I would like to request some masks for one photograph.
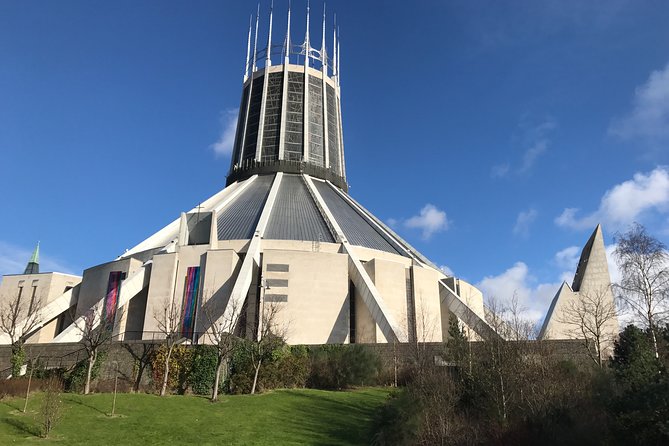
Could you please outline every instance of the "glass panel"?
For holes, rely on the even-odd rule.
[[[333,87],[329,85],[326,86],[327,96],[327,114],[328,136],[328,146],[330,169],[336,173],[336,174],[341,176],[341,171],[339,167],[339,152],[338,148],[339,142],[339,129],[337,123],[337,116],[335,92]]]
[[[303,73],[288,72],[288,91],[287,100],[286,123],[284,158],[288,160],[298,161],[302,160],[303,126]]]
[[[265,106],[265,116],[262,141],[262,152],[261,161],[272,161],[278,159],[279,148],[280,126],[283,79],[283,73],[279,72],[269,74],[268,83],[268,87]]]
[[[261,76],[253,80],[247,124],[244,147],[243,160],[254,159],[255,155],[260,114],[264,76]]]
[[[310,74],[309,79],[309,163],[322,167],[324,163],[323,136],[323,117],[322,94],[322,80]]]

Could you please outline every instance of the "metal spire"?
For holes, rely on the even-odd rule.
[[[249,20],[249,29],[248,33],[247,46],[246,61],[244,71],[244,81],[245,83],[248,78],[248,74],[250,57],[250,44],[251,40],[252,22],[252,15],[250,15]]]
[[[39,263],[39,248],[40,242],[38,241],[34,251],[29,262],[34,263]]]
[[[333,77],[337,77],[337,45],[336,24],[336,13],[334,16],[333,41],[333,48],[332,65],[333,65],[332,69],[332,73]]]
[[[340,40],[339,29],[337,29],[337,39],[338,37],[337,44],[337,63],[336,61],[337,69],[337,83],[339,86],[340,80]]]
[[[24,271],[24,274],[39,274],[39,246],[40,242],[38,241],[37,245]]]
[[[258,33],[259,17],[259,2],[258,4],[256,17],[255,34],[254,40],[253,55],[253,63],[251,72],[255,71],[256,70],[257,42]]]
[[[326,73],[327,66],[326,43],[326,5],[324,1],[323,6],[323,11],[322,34],[321,59],[323,70]]]
[[[272,24],[273,2],[273,0],[272,0],[270,8],[269,21],[269,28],[267,44],[266,55],[266,67],[271,66],[271,46]]]
[[[290,41],[290,29],[291,7],[291,3],[289,0],[288,11],[288,18],[287,29],[284,47],[285,54],[284,57],[284,64],[288,65],[289,63],[289,57],[291,48],[289,47],[291,46]]]
[[[310,8],[309,1],[307,1],[306,24],[306,28],[304,45],[305,49],[305,66],[308,67],[309,65],[309,55],[311,47],[310,48],[309,33]]]

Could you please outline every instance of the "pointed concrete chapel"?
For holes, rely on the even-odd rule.
[[[541,339],[576,339],[584,337],[574,322],[569,310],[581,299],[588,297],[592,299],[596,297],[604,305],[614,306],[614,299],[612,291],[604,241],[601,227],[599,223],[582,250],[572,285],[563,282],[553,300],[545,318],[539,337]],[[604,325],[604,331],[608,333],[607,338],[614,339],[619,330],[617,316],[612,316]]]

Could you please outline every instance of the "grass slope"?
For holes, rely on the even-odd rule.
[[[390,390],[379,387],[346,392],[333,392],[313,390],[282,390],[260,395],[222,396],[219,402],[213,404],[203,397],[187,396],[171,396],[163,398],[144,394],[117,394],[116,413],[120,415],[112,418],[106,415],[111,411],[112,394],[99,394],[86,396],[75,394],[62,394],[64,409],[63,418],[46,441],[37,438],[39,431],[39,411],[42,395],[32,395],[26,415],[18,410],[24,406],[22,399],[7,399],[0,402],[0,444],[33,444],[41,442],[74,445],[122,445],[131,444],[154,445],[170,444],[229,445],[361,445],[370,443],[370,422],[374,413],[384,402]]]

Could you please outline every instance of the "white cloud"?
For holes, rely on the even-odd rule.
[[[238,115],[238,109],[231,109],[221,113],[221,118],[220,118],[222,129],[219,139],[213,144],[210,147],[214,152],[216,156],[228,155],[232,153],[236,131]]]
[[[571,284],[580,258],[581,248],[577,246],[570,246],[556,253],[554,259],[556,266],[562,270],[559,276],[560,282],[566,282]]]
[[[518,170],[519,173],[524,173],[529,171],[534,165],[539,156],[546,152],[548,145],[548,139],[542,139],[537,141],[529,148],[525,152],[523,156],[522,164]]]
[[[549,117],[537,124],[532,125],[527,123],[527,118],[523,118],[519,126],[522,132],[521,143],[523,150],[523,154],[517,167],[513,167],[511,162],[502,163],[492,167],[490,175],[494,178],[503,178],[513,174],[522,175],[530,172],[542,154],[548,150],[550,144],[549,133],[557,127],[557,123],[553,118]]]
[[[0,240],[0,276],[8,274],[21,274],[23,273],[34,248],[29,248],[19,247]],[[42,246],[40,252],[40,271],[45,272],[60,272],[70,274],[82,274],[77,269],[67,265],[63,262],[48,255],[44,256]]]
[[[508,304],[515,295],[527,318],[537,322],[541,322],[551,301],[561,283],[538,283],[535,277],[530,274],[528,266],[523,262],[517,262],[510,268],[497,276],[487,276],[475,285],[483,292],[485,298],[494,298],[504,304]]]
[[[520,212],[517,217],[516,222],[513,229],[513,234],[525,237],[529,237],[530,227],[535,220],[539,213],[534,209],[528,209],[530,210]]]
[[[602,223],[610,229],[619,229],[635,221],[640,220],[644,213],[653,211],[662,214],[666,213],[669,209],[669,171],[664,167],[659,167],[646,174],[637,172],[632,179],[616,185],[605,193],[597,210],[580,218],[577,216],[579,209],[575,208],[567,208],[555,219],[555,223],[559,226],[575,229],[583,229],[592,228],[598,223]]]
[[[454,276],[454,274],[452,270],[449,266],[445,265],[439,265],[439,269],[445,274],[448,276]]]
[[[605,247],[606,254],[610,277],[612,283],[617,283],[621,280],[621,275],[620,270],[617,263],[615,259],[614,253],[617,247],[617,244],[613,244]]]
[[[555,254],[555,260],[559,268],[575,270],[579,259],[581,249],[577,246],[570,246],[560,251]]]
[[[419,215],[413,216],[403,222],[405,227],[409,228],[422,230],[422,235],[423,239],[428,239],[435,233],[447,230],[449,226],[449,221],[445,212],[433,205],[428,203],[420,211]]]
[[[624,139],[640,138],[654,144],[660,141],[669,140],[669,63],[664,69],[651,72],[647,82],[636,88],[631,112],[626,116],[614,120],[609,128],[610,133]]]
[[[496,165],[492,167],[491,172],[491,176],[494,178],[501,178],[505,177],[510,173],[510,169],[511,167],[509,163],[504,163],[502,164]]]

